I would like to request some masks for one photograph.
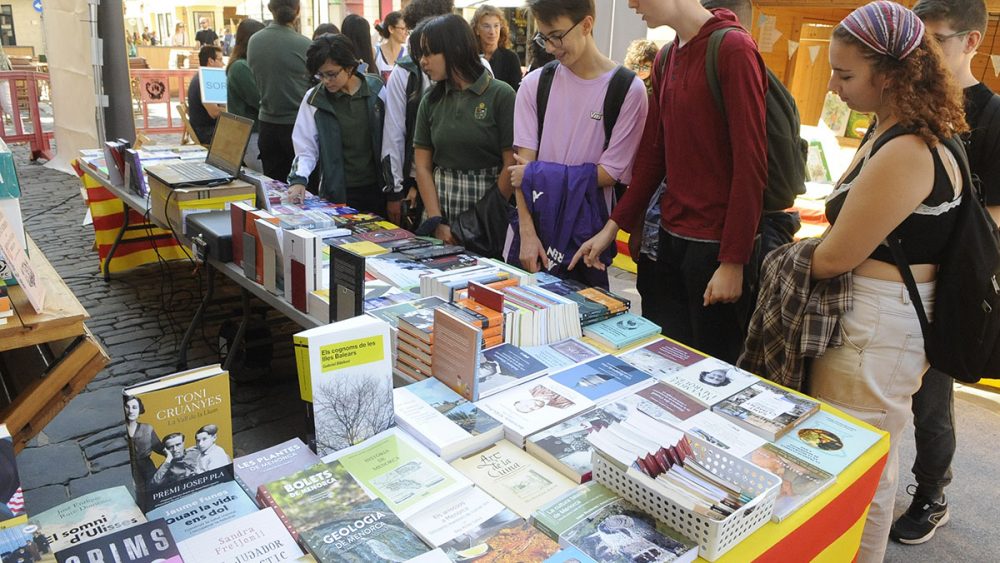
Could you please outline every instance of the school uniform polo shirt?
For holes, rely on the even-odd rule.
[[[495,79],[487,72],[483,72],[478,79],[467,88],[459,90],[446,83],[444,95],[434,103],[429,99],[434,87],[423,97],[418,111],[413,142],[414,147],[432,150],[434,165],[441,168],[461,170],[476,170],[502,166],[502,151],[512,149],[514,109],[516,96],[513,89],[506,83]]]
[[[375,159],[370,134],[362,134],[361,132],[371,131],[367,98],[372,94],[367,82],[363,79],[359,88],[353,95],[341,91],[333,93],[326,92],[334,114],[340,124],[345,172],[346,188],[352,188],[369,186],[377,183]]]

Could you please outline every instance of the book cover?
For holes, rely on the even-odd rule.
[[[318,463],[309,468],[265,485],[260,490],[259,498],[265,506],[272,507],[292,536],[298,538],[302,534],[319,527],[337,516],[369,502],[372,498],[353,477],[343,465],[336,461]]]
[[[452,561],[472,561],[488,563],[520,563],[542,561],[559,551],[558,544],[507,509],[479,525],[470,529],[441,547]]]
[[[388,428],[393,423],[392,378],[392,356],[390,348],[389,325],[381,320],[364,315],[299,333],[294,337],[297,346],[305,345],[305,353],[297,355],[300,371],[303,364],[307,365],[309,379],[308,394],[302,398],[313,403],[317,453],[322,456],[360,442]]]
[[[508,509],[504,505],[479,488],[473,487],[471,489],[449,497],[408,519],[406,523],[418,536],[431,546],[436,548],[449,542],[469,530],[477,527]]]
[[[421,309],[434,309],[445,304],[445,301],[438,297],[427,297],[370,310],[366,313],[388,323],[394,327],[398,327],[398,320],[401,315]]]
[[[668,339],[661,339],[630,351],[619,356],[624,361],[661,380],[667,376],[706,358],[706,356]]]
[[[547,370],[547,366],[524,350],[512,344],[500,344],[502,345],[483,350],[479,358],[478,382],[479,397],[485,397],[545,374]]]
[[[147,522],[56,552],[57,563],[88,563],[103,562],[126,563],[184,563],[170,530],[164,520],[160,519]]]
[[[832,484],[835,480],[833,475],[799,459],[771,444],[766,444],[747,455],[746,460],[778,476],[782,481],[775,504],[773,520],[780,522]]]
[[[265,211],[257,209],[254,209],[247,212],[246,217],[246,223],[244,227],[244,235],[248,234],[253,236],[256,242],[255,247],[255,260],[254,281],[259,284],[264,285],[264,248],[258,230],[258,226],[259,222],[267,222],[277,226],[278,224],[278,219]]]
[[[523,518],[527,518],[539,507],[572,489],[577,484],[506,440],[502,440],[491,447],[466,457],[455,460],[451,464],[481,488]]]
[[[283,295],[284,278],[283,267],[284,262],[282,245],[283,237],[281,229],[269,221],[257,220],[258,247],[261,251],[262,269],[262,284],[270,292],[276,295]]]
[[[419,288],[421,275],[431,270],[427,265],[417,262],[402,254],[394,253],[368,258],[366,262],[366,270],[373,275],[382,280],[404,289]]]
[[[375,499],[366,503],[349,507],[347,511],[332,513],[324,523],[312,529],[301,533],[301,537],[314,557],[321,563],[334,562],[365,563],[377,561],[405,561],[428,552],[429,548],[392,513],[383,501]]]
[[[636,561],[664,563],[693,561],[698,556],[698,544],[683,536],[624,499],[617,499],[589,513],[575,525],[561,535],[562,543],[576,547],[589,556],[605,563],[632,563]]]
[[[620,349],[640,340],[660,334],[660,327],[645,318],[629,313],[624,314],[583,327],[583,334],[600,342],[604,343],[613,348]]]
[[[770,441],[775,441],[815,412],[819,410],[819,403],[785,389],[764,381],[759,381],[713,406],[712,410],[721,416]]]
[[[132,470],[139,505],[147,512],[181,497],[233,479],[232,460],[233,447],[229,373],[217,365],[177,373],[123,389],[126,426],[126,437],[129,444]]]
[[[614,356],[603,355],[574,367],[568,368],[550,375],[551,379],[583,395],[593,401],[609,400],[655,382],[651,376]]]
[[[575,547],[570,546],[562,549],[554,555],[545,560],[543,563],[598,563],[594,560]]]
[[[410,232],[400,228],[393,228],[361,233],[356,234],[357,238],[366,241],[372,242],[380,245],[393,242],[412,239],[414,235]]]
[[[429,344],[433,343],[434,317],[434,313],[436,309],[421,309],[400,315],[398,318],[398,326],[401,331],[405,331],[409,333],[420,340]]]
[[[491,396],[478,402],[479,407],[498,420],[505,426],[505,436],[517,445],[521,444],[526,436],[533,434],[578,414],[593,406],[593,402],[584,396],[553,381],[546,376]]]
[[[12,438],[5,424],[0,424],[0,529],[22,524],[26,521],[25,504],[16,461],[16,456]]]
[[[603,507],[616,501],[620,498],[615,492],[596,482],[590,482],[574,488],[540,507],[532,516],[532,520],[536,527],[553,539],[559,541],[562,535],[584,520],[591,514]]]
[[[182,541],[228,522],[257,511],[258,507],[236,482],[228,481],[185,496],[147,512],[148,520],[163,519],[170,529],[173,538],[177,541]]]
[[[329,281],[330,297],[330,306],[329,319],[337,321],[341,321],[364,314],[363,302],[365,291],[365,257],[345,248],[334,246],[330,246],[330,277]]]
[[[478,399],[477,377],[479,356],[482,348],[482,330],[463,321],[441,308],[436,308],[434,312],[434,349],[437,353],[432,354],[432,372],[435,377],[467,400],[474,401]]]
[[[763,438],[728,421],[709,410],[705,410],[674,425],[697,437],[727,452],[736,457],[743,457],[766,442]]]
[[[386,249],[373,242],[363,240],[359,240],[356,242],[349,242],[344,244],[340,244],[339,247],[355,254],[365,257],[376,256],[389,253],[389,250]]]
[[[392,428],[339,455],[339,460],[355,479],[375,495],[382,499],[394,513],[405,519],[450,495],[468,488],[471,484],[467,479],[399,429]]]
[[[456,393],[437,379],[431,378],[394,390],[394,404],[396,422],[422,443],[447,461],[467,452],[468,448],[482,444],[484,440],[475,440],[479,436],[484,436],[485,441],[497,442],[502,436],[502,424]]]
[[[686,393],[705,406],[710,407],[757,382],[759,378],[725,362],[714,358],[707,358],[690,366],[665,376],[661,379],[666,383]]]
[[[836,476],[879,440],[880,434],[861,427],[828,412],[820,411],[807,419],[795,429],[775,443],[776,446],[800,459]]]
[[[146,518],[133,499],[127,488],[123,486],[119,486],[80,496],[29,518],[27,524],[43,537],[51,552],[58,552],[87,541],[105,536],[145,522]]]
[[[285,276],[284,291],[285,299],[293,304],[298,310],[306,312],[308,308],[307,295],[317,289],[315,273],[317,269],[317,263],[322,261],[319,256],[319,238],[312,232],[303,229],[283,230],[284,238],[282,247],[284,256],[283,272]]]
[[[675,388],[658,381],[653,385],[637,391],[633,396],[621,399],[625,401],[630,400],[635,402],[636,409],[653,418],[673,424],[684,421],[707,409],[688,395]]]
[[[320,457],[314,453],[297,437],[263,450],[234,459],[234,475],[237,482],[251,498],[255,498],[258,490],[261,485],[271,482],[312,466],[320,462]]]
[[[567,367],[601,355],[599,351],[577,339],[571,338],[549,344],[523,348],[526,352],[549,368],[558,368]]]
[[[294,560],[304,553],[289,533],[273,509],[269,507],[220,525],[214,529],[188,539],[178,541],[178,548],[182,557],[188,562],[211,561],[215,563],[274,562]]]

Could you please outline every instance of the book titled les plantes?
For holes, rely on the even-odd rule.
[[[292,561],[303,555],[303,551],[291,536],[273,509],[269,507],[220,525],[212,530],[178,542],[178,548],[183,558],[188,562],[209,561],[216,563],[235,563]]]
[[[285,442],[258,452],[234,459],[234,472],[236,480],[250,498],[255,498],[260,486],[312,466],[320,462],[320,457],[315,454],[298,438],[294,438]]]
[[[184,563],[165,520],[160,519],[139,524],[127,529],[56,552],[57,563],[91,563],[100,562],[129,563]]]
[[[126,417],[126,434],[129,444],[132,471],[139,505],[147,512],[181,497],[233,479],[232,464],[233,444],[229,376],[218,364],[167,376],[123,389],[123,401]]]

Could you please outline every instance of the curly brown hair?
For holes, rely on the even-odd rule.
[[[488,5],[481,5],[475,12],[471,22],[471,26],[474,32],[481,52],[483,51],[482,40],[479,35],[479,25],[485,17],[493,16],[499,19],[501,27],[498,48],[510,48],[509,34],[510,35],[508,23],[502,11],[494,6]]]
[[[948,70],[944,67],[940,46],[926,31],[918,48],[901,60],[877,53],[855,37],[842,25],[837,25],[832,38],[857,47],[865,58],[871,62],[874,71],[888,80],[896,116],[900,124],[921,138],[930,146],[935,146],[940,141],[969,131],[965,116],[962,93]]]

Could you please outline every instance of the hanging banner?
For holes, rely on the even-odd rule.
[[[992,54],[990,57],[994,72],[995,76],[1000,76],[1000,55]]]
[[[788,56],[789,61],[793,57],[799,46],[799,42],[791,40],[788,40]]]
[[[821,50],[821,46],[817,45],[809,46],[808,50],[811,64],[815,63]]]

